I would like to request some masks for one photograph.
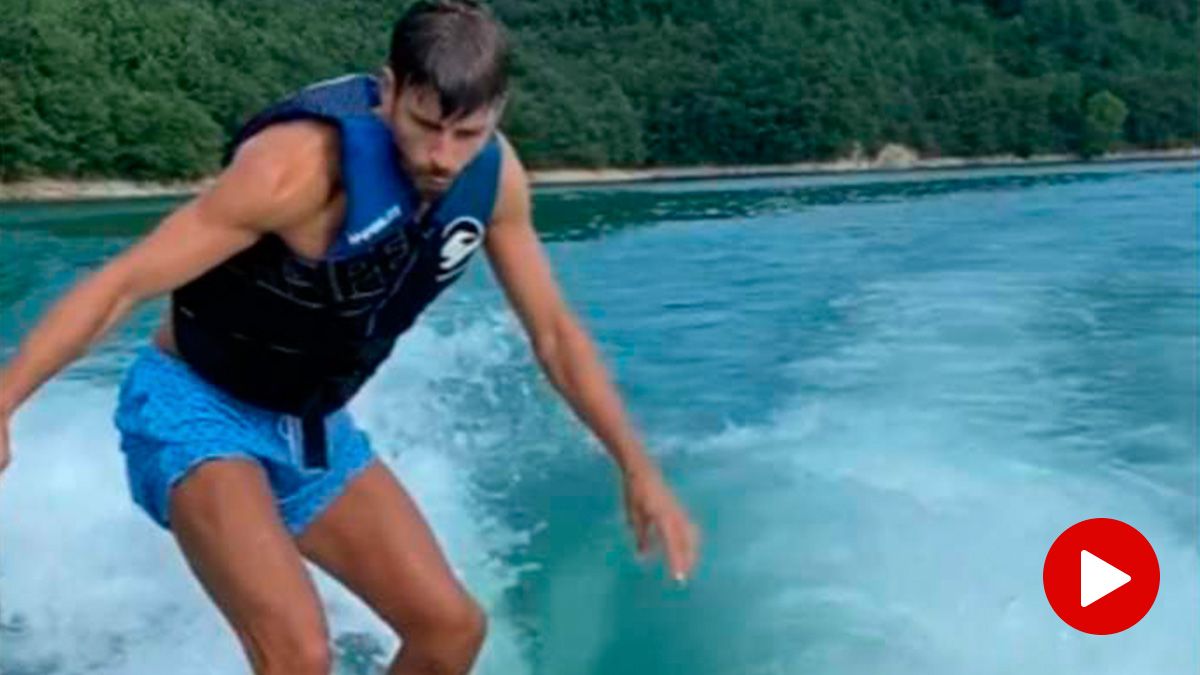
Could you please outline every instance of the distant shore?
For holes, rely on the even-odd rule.
[[[534,186],[563,186],[725,178],[808,175],[881,171],[901,171],[1049,165],[1084,161],[1076,155],[1052,154],[1024,158],[1008,155],[967,158],[922,158],[903,146],[888,145],[874,158],[858,157],[830,161],[767,165],[674,167],[619,169],[555,169],[530,171]],[[202,180],[179,182],[145,182],[122,180],[88,180],[38,179],[0,184],[0,202],[97,200],[179,196],[194,194],[210,183],[212,178]],[[1169,150],[1144,150],[1117,152],[1087,161],[1094,164],[1135,161],[1200,160],[1200,147]]]

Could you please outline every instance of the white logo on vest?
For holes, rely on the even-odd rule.
[[[389,208],[386,212],[374,220],[369,225],[359,232],[351,234],[348,238],[350,244],[357,245],[366,241],[372,238],[383,230],[402,215],[402,211],[399,204],[395,204]]]
[[[475,250],[483,242],[484,226],[480,221],[470,216],[463,216],[456,219],[444,227],[442,233],[442,245],[440,256],[438,281],[443,282],[460,274],[465,268],[465,263]]]

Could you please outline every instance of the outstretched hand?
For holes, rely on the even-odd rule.
[[[665,553],[669,570],[674,580],[681,583],[688,579],[697,562],[700,536],[698,528],[691,522],[688,515],[657,471],[644,471],[627,476],[623,484],[626,515],[636,538],[638,554],[647,554],[658,545]]]

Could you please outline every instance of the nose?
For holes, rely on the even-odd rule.
[[[435,173],[440,174],[448,174],[451,168],[450,148],[449,135],[443,132],[435,135],[431,141],[429,149],[429,162],[431,170]]]

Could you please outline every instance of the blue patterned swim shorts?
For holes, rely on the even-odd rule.
[[[202,462],[218,459],[241,458],[257,462],[265,472],[283,522],[292,534],[299,534],[329,506],[374,458],[367,435],[356,427],[348,411],[342,408],[325,418],[329,468],[309,468],[304,465],[301,423],[297,417],[260,408],[243,402],[201,378],[184,361],[153,346],[143,347],[122,380],[114,422],[120,433],[120,446],[126,460],[127,476],[133,500],[158,524],[169,529],[169,491]]]

